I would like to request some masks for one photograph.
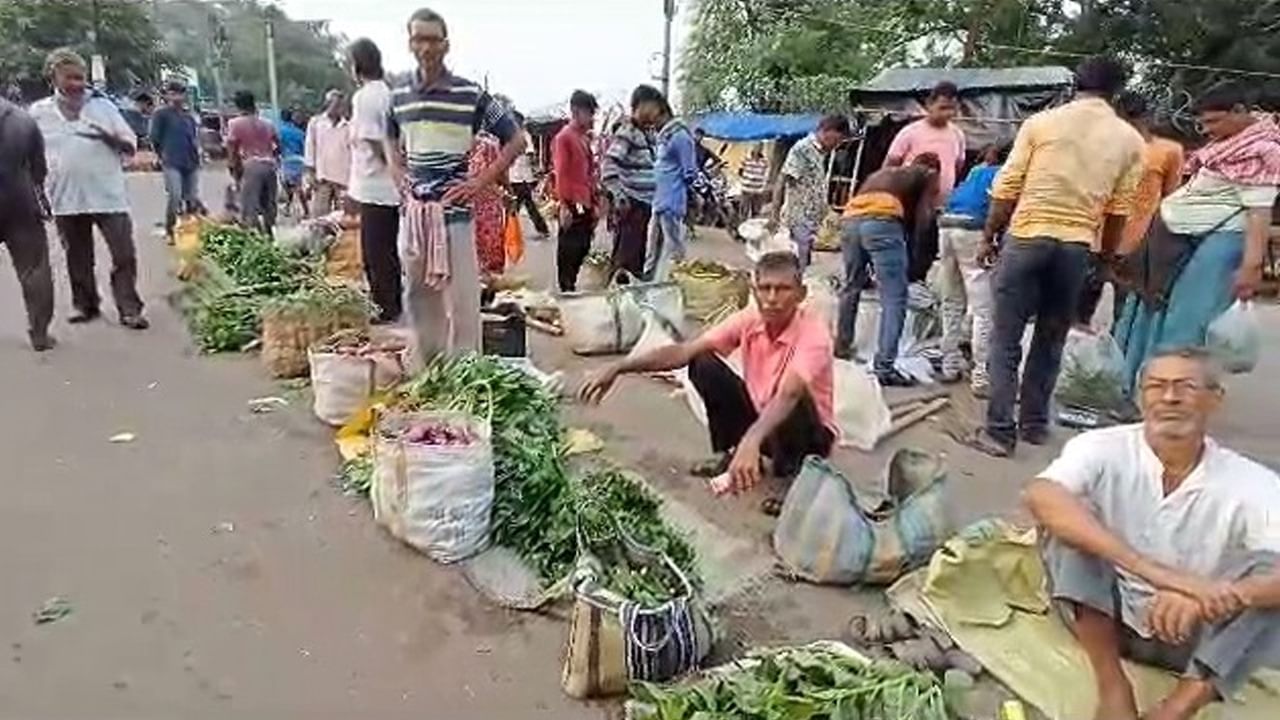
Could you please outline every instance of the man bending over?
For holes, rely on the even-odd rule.
[[[1216,444],[1206,433],[1207,422],[1219,407],[1223,393],[1209,358],[1201,349],[1166,351],[1152,358],[1139,381],[1144,423],[1088,432],[1068,442],[1060,456],[1024,492],[1028,508],[1050,537],[1045,556],[1054,594],[1094,670],[1099,699],[1096,719],[1136,720],[1138,714],[1133,689],[1121,667],[1122,656],[1182,673],[1176,688],[1155,708],[1147,711],[1146,720],[1187,720],[1212,701],[1230,698],[1258,668],[1280,666],[1280,476]]]
[[[661,348],[611,364],[585,382],[579,394],[584,403],[595,404],[604,398],[620,375],[688,368],[691,380],[706,407],[714,459],[694,468],[695,475],[711,478],[727,474],[727,482],[714,488],[717,492],[744,491],[757,484],[762,474],[762,455],[770,457],[774,477],[790,477],[797,473],[804,458],[809,455],[828,456],[836,435],[833,413],[833,361],[830,334],[823,322],[800,308],[806,294],[799,258],[787,251],[764,254],[755,267],[753,279],[755,306],[741,310],[694,340]],[[743,370],[741,378],[724,360],[736,350],[740,350]]]

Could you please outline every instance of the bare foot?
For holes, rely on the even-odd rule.
[[[1115,683],[1105,687],[1099,687],[1098,692],[1099,700],[1097,710],[1094,716],[1095,720],[1138,720],[1138,711],[1132,687],[1126,679],[1123,683]]]
[[[1183,678],[1178,683],[1172,693],[1167,697],[1147,716],[1147,720],[1190,720],[1203,708],[1217,699],[1217,693],[1212,683],[1201,679]]]

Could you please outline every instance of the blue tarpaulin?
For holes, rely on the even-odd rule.
[[[719,139],[733,141],[754,141],[803,136],[813,131],[821,118],[821,114],[768,114],[748,112],[714,112],[698,117],[693,123],[693,127],[702,129],[708,136]]]

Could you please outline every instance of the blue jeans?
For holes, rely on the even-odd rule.
[[[1089,247],[1085,244],[1064,242],[1050,237],[1010,238],[1002,246],[993,281],[995,306],[993,332],[988,359],[991,392],[985,429],[992,438],[1011,448],[1016,445],[1019,426],[1023,433],[1047,431],[1049,423],[1049,403],[1059,373],[1064,342],[1073,321],[1088,267]],[[1019,368],[1022,358],[1022,339],[1027,322],[1034,317],[1036,321],[1033,338],[1019,387]],[[1014,418],[1015,404],[1019,413],[1018,420]]]
[[[872,265],[875,270],[882,313],[874,369],[878,374],[893,371],[906,314],[908,293],[907,270],[908,259],[905,233],[901,221],[895,218],[864,217],[845,219],[842,223],[842,251],[844,266],[844,277],[840,295],[836,353],[848,357],[852,351],[861,292],[869,280],[868,265]]]
[[[198,180],[199,176],[199,168],[186,169],[164,166],[163,171],[164,183],[168,201],[166,209],[165,226],[166,234],[171,236],[178,215],[199,210],[203,208],[199,198]]]
[[[687,240],[684,216],[661,212],[655,212],[650,219],[648,234],[648,245],[645,257],[645,278],[654,281],[667,281],[675,264],[684,259],[687,252]]]

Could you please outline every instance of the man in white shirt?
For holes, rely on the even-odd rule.
[[[372,300],[378,308],[375,323],[394,323],[402,314],[401,266],[397,246],[400,215],[400,193],[392,177],[385,153],[386,128],[391,106],[391,89],[385,81],[380,51],[370,39],[359,38],[349,48],[354,78],[359,87],[352,100],[352,118],[350,124],[351,167],[348,194],[360,207],[360,227],[363,262]]]
[[[1136,720],[1139,715],[1132,686],[1121,668],[1121,656],[1178,671],[1182,676],[1172,693],[1155,708],[1144,708],[1146,720],[1188,720],[1212,701],[1229,698],[1260,668],[1280,668],[1280,476],[1209,440],[1205,429],[1224,395],[1210,357],[1200,348],[1157,353],[1142,372],[1139,388],[1145,423],[1088,432],[1069,441],[1058,458],[1024,491],[1028,508],[1049,536],[1045,560],[1056,598],[1095,671],[1099,701],[1095,718],[1110,720]]]
[[[141,331],[149,326],[142,313],[144,305],[136,289],[137,259],[122,160],[136,152],[136,136],[113,102],[87,88],[85,61],[68,49],[58,49],[49,54],[46,69],[54,85],[54,95],[34,103],[29,110],[44,138],[49,169],[47,187],[51,210],[64,247],[76,314],[69,318],[70,323],[85,323],[97,319],[101,313],[94,269],[93,227],[97,226],[112,256],[111,289],[122,326]]]
[[[516,203],[516,214],[522,207],[526,209],[535,227],[538,239],[543,240],[549,238],[549,230],[537,204],[534,193],[538,180],[535,168],[535,147],[529,134],[525,128],[525,118],[520,112],[513,112],[513,117],[520,126],[526,145],[524,152],[514,160],[508,172],[510,187]]]
[[[330,90],[325,97],[325,111],[311,119],[308,124],[305,141],[304,158],[307,179],[313,190],[311,209],[314,217],[321,217],[341,208],[342,198],[346,194],[352,163],[349,132],[344,94],[337,90]]]

